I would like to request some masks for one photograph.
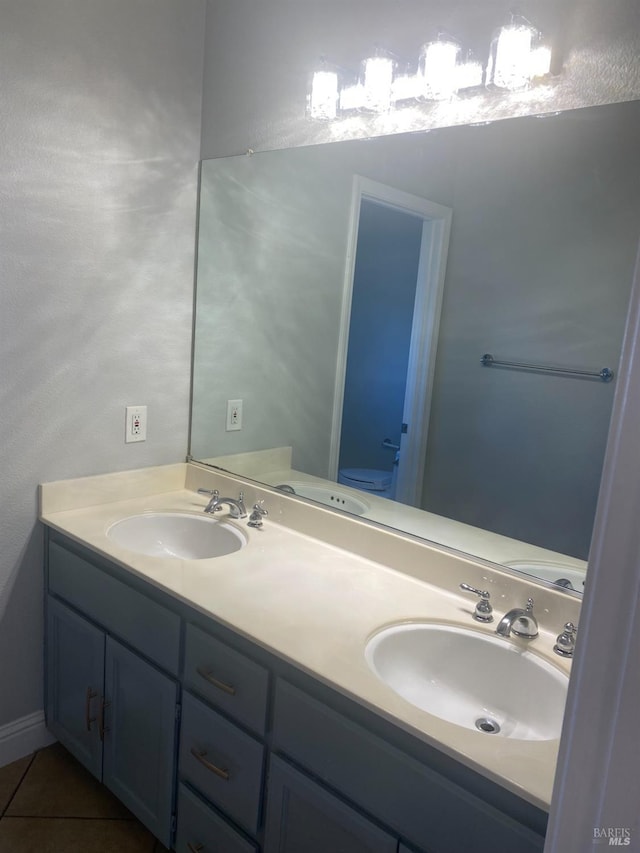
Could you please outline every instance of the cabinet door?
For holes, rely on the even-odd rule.
[[[328,853],[397,853],[397,840],[380,829],[340,800],[278,758],[272,756],[270,768],[266,822],[265,853]]]
[[[69,751],[94,775],[100,780],[102,773],[102,745],[98,731],[98,716],[102,693],[104,673],[104,656],[105,636],[101,631],[50,596],[47,601],[46,671],[47,675],[46,703],[47,723],[50,730]]]
[[[166,847],[170,846],[176,735],[177,684],[111,638],[107,636],[105,663],[105,724],[103,770],[103,781],[113,792]]]

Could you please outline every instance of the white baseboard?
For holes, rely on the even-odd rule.
[[[43,711],[39,711],[0,727],[0,767],[4,766],[55,742],[56,738],[46,729]]]

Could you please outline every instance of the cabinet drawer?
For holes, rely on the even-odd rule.
[[[178,788],[178,820],[175,847],[176,853],[194,853],[199,850],[203,853],[257,853],[257,846],[244,838],[185,786],[180,784]]]
[[[263,771],[264,746],[188,693],[183,693],[183,703],[179,763],[179,775],[251,834],[255,834],[258,824]]]
[[[505,853],[516,850],[520,853],[540,853],[544,845],[544,838],[380,738],[279,678],[277,683],[274,723],[274,748],[287,754],[410,842],[438,853],[458,853],[462,850],[473,850],[477,852]]]
[[[184,681],[186,687],[197,693],[259,735],[265,732],[268,683],[268,671],[261,666],[195,626],[188,623],[186,630]]]
[[[75,554],[54,543],[50,543],[49,554],[49,590],[76,607],[107,630],[120,638],[173,675],[178,675],[179,664],[180,620],[178,616]]]

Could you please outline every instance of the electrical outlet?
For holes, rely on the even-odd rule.
[[[243,402],[240,398],[239,400],[227,400],[226,431],[242,430],[242,408]]]
[[[126,406],[125,435],[125,443],[129,443],[146,441],[147,425],[147,406]]]

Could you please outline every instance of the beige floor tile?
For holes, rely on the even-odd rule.
[[[16,817],[55,817],[132,819],[130,812],[100,783],[58,743],[37,752],[19,789],[7,809],[6,815]]]
[[[6,817],[0,820],[0,851],[8,853],[153,853],[155,842],[153,836],[136,821],[124,820],[102,820]]]
[[[10,764],[0,768],[0,816],[8,805],[32,759],[31,754]]]

